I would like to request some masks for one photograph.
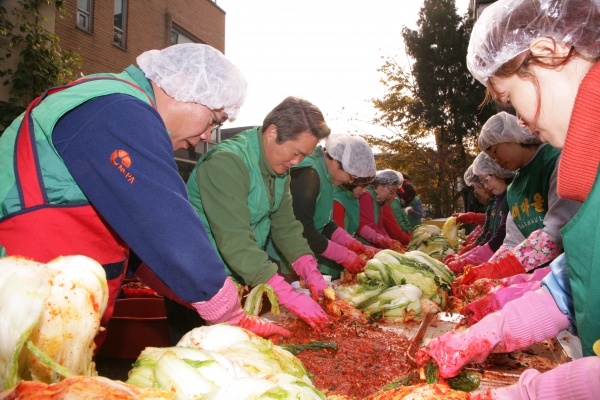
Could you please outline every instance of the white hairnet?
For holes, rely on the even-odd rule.
[[[225,58],[223,54],[209,45],[194,43],[187,43],[168,47],[162,50],[149,50],[138,56],[136,60],[139,67],[144,73],[146,77],[163,89],[168,95],[181,102],[192,102],[202,104],[213,110],[224,108],[229,120],[234,121],[245,99],[247,87],[247,83],[241,72],[235,65]]]
[[[541,144],[540,139],[530,133],[530,131],[526,128],[519,126],[517,118],[513,115],[505,112],[501,112],[487,119],[479,135],[478,142],[479,149],[483,151],[498,143],[510,143],[510,142],[526,144]]]
[[[600,0],[499,0],[485,9],[474,25],[471,35],[467,57],[467,66],[472,75],[483,84],[505,63],[528,49],[531,41],[539,37],[550,37],[559,42],[571,44],[580,53],[595,58],[600,55]]]
[[[476,185],[483,188],[483,184],[479,177],[473,172],[473,165],[470,165],[464,174],[464,178],[465,182],[468,186],[474,186]]]
[[[397,172],[390,169],[384,169],[386,170],[377,171],[375,180],[373,182],[373,186],[384,185],[398,185],[398,186],[402,184],[399,177]]]
[[[473,172],[477,175],[494,175],[500,178],[510,178],[515,176],[515,172],[505,169],[501,168],[494,160],[485,153],[481,152],[476,158],[472,164]]]
[[[326,152],[334,159],[340,161],[345,171],[352,175],[359,177],[373,177],[376,173],[376,168],[373,154],[371,149],[367,142],[361,138],[343,134],[330,134],[326,140],[325,145]]]

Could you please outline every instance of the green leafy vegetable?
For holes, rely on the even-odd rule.
[[[447,380],[448,384],[452,389],[467,392],[471,392],[475,390],[479,387],[480,383],[480,378],[478,374],[470,371],[462,370],[459,375],[453,378]]]
[[[288,351],[294,355],[296,355],[302,351],[309,350],[319,350],[329,348],[336,350],[338,349],[338,345],[334,342],[320,341],[313,341],[303,344],[280,344],[278,345]]]
[[[280,315],[280,311],[278,303],[278,298],[276,294],[271,286],[267,284],[259,284],[251,290],[248,295],[244,304],[244,309],[247,314],[258,316],[260,313],[262,307],[263,293],[266,293],[268,297],[271,304],[271,313],[276,316]]]

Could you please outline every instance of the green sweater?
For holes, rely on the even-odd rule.
[[[270,260],[264,249],[259,248],[254,240],[254,232],[250,226],[251,212],[247,204],[250,187],[250,174],[247,166],[239,156],[231,152],[215,152],[200,164],[196,175],[201,199],[220,254],[236,281],[253,286],[267,282],[277,272],[277,265]],[[302,234],[303,229],[301,223],[295,219],[292,207],[292,198],[290,193],[288,176],[287,181],[279,209],[271,215],[271,235],[275,243],[282,251],[287,259],[294,261],[302,255],[313,254]],[[263,146],[261,129],[257,133],[260,146],[260,167],[264,183],[271,205],[274,201],[273,194],[275,173],[267,162]]]

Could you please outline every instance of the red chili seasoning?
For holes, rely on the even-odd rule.
[[[335,394],[361,399],[377,391],[395,379],[408,373],[413,367],[407,360],[405,354],[410,342],[403,334],[389,330],[384,330],[375,324],[364,324],[347,318],[329,315],[330,328],[318,333],[301,321],[291,318],[281,321],[281,325],[292,332],[291,338],[273,338],[274,343],[293,343],[302,344],[314,341],[328,341],[338,344],[338,350],[329,349],[301,351],[297,356],[303,363],[309,372],[314,375],[313,382],[316,388],[329,395]]]

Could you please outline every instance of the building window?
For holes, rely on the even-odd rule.
[[[114,0],[114,31],[113,44],[122,48],[126,48],[126,35],[127,5],[127,0]]]
[[[88,32],[92,32],[93,7],[93,0],[77,0],[77,26],[83,30]]]
[[[172,32],[172,44],[194,43],[198,42],[198,41],[191,38],[182,33],[181,31],[173,27]]]

